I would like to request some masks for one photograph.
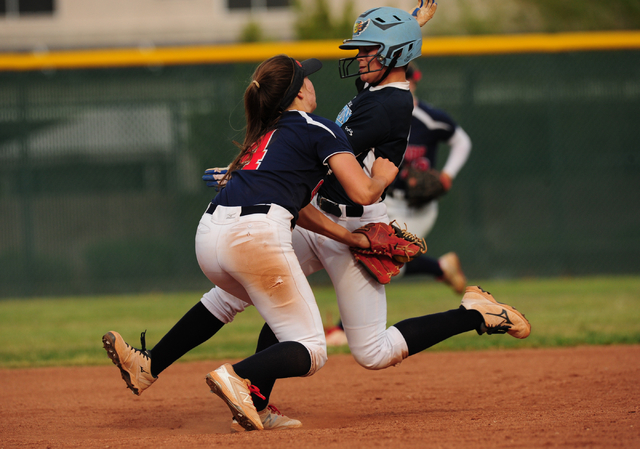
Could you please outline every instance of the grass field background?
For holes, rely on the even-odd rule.
[[[146,329],[147,348],[151,348],[200,298],[202,292],[154,293],[137,295],[0,300],[0,368],[82,365],[103,365],[111,363],[102,349],[101,336],[109,330],[117,330],[131,345],[138,346],[140,333]],[[497,300],[514,306],[526,314],[532,325],[532,335],[524,341],[502,335],[488,336],[470,332],[454,337],[428,350],[476,350],[492,348],[519,348],[640,343],[640,277],[590,277],[581,278],[528,279],[473,282],[493,293]],[[389,326],[405,318],[449,310],[459,306],[461,299],[446,286],[432,280],[407,278],[392,282],[387,288]],[[254,308],[249,308],[210,340],[183,357],[182,361],[245,357],[254,351],[257,337],[263,321]],[[338,318],[338,311],[333,290],[330,286],[315,286],[314,290],[325,324],[330,325]],[[349,352],[346,348],[330,348],[329,353]]]

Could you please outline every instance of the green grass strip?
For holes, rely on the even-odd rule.
[[[147,330],[147,345],[150,349],[200,298],[202,291],[174,294],[159,293],[140,295],[0,300],[0,368],[84,365],[105,365],[110,363],[101,346],[101,335],[110,330],[117,330],[130,344],[138,345],[140,332]],[[640,344],[640,277],[593,277],[588,278],[569,278],[484,281],[479,284],[494,295],[498,301],[510,304],[525,314],[532,324],[532,335],[523,341],[505,335],[481,336],[471,332],[456,336],[428,350],[475,350],[503,348],[534,348],[585,345]],[[387,288],[389,325],[406,318],[449,310],[459,306],[461,297],[442,284],[425,278],[417,279],[407,278],[393,281]],[[250,308],[210,340],[183,357],[183,361],[246,357],[254,351],[257,337],[263,321],[254,308]],[[339,317],[333,288],[316,286],[314,290],[325,324],[330,325]],[[348,348],[330,348],[330,354],[348,352]]]

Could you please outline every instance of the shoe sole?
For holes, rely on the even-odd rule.
[[[302,424],[294,426],[284,426],[273,428],[264,428],[265,431],[285,431],[289,430],[298,429],[302,427]],[[237,423],[232,423],[230,427],[230,433],[241,433],[247,431],[242,427],[236,422]]]
[[[297,425],[293,425],[283,426],[272,428],[268,428],[266,427],[262,430],[269,431],[273,431],[284,430],[282,431],[297,429],[302,427],[302,422]],[[230,428],[230,433],[236,433],[245,432],[245,429],[236,421],[232,421]],[[264,421],[263,424],[264,427]]]
[[[211,392],[215,394],[223,400],[224,400],[238,423],[243,429],[247,431],[260,430],[251,419],[246,416],[242,408],[233,403],[227,396],[219,383],[209,374],[206,375],[206,382],[210,388]]]
[[[126,382],[127,386],[134,394],[139,396],[138,390],[131,381],[130,375],[127,371],[123,369],[116,350],[115,349],[115,343],[116,337],[110,332],[106,333],[108,334],[103,335],[102,340],[104,349],[106,350],[108,356],[114,365],[115,365],[119,368],[122,379]]]

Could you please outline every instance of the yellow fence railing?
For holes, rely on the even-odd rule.
[[[335,40],[284,42],[174,47],[106,49],[57,51],[34,53],[0,53],[0,71],[28,71],[32,70],[151,66],[226,63],[259,62],[276,54],[284,53],[299,59],[314,57],[321,59],[338,59],[348,54],[338,48],[341,41]],[[447,37],[424,37],[422,51],[423,56],[448,56],[515,53],[617,50],[640,49],[640,31],[609,32],[471,36]]]

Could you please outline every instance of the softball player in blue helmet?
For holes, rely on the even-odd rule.
[[[351,353],[359,364],[368,369],[382,369],[396,365],[406,358],[457,334],[474,330],[479,333],[508,333],[518,339],[529,336],[530,325],[524,316],[510,306],[497,303],[489,293],[476,286],[467,287],[459,309],[407,319],[387,327],[385,287],[372,278],[353,258],[348,248],[305,229],[296,229],[293,238],[294,249],[306,275],[325,269],[334,284],[340,313]],[[414,104],[405,69],[408,63],[420,55],[420,28],[408,13],[394,8],[375,8],[360,15],[356,21],[352,39],[346,41],[341,48],[358,50],[356,57],[346,58],[342,64],[341,75],[350,74],[344,67],[357,63],[359,77],[358,94],[343,108],[336,121],[343,129],[365,171],[377,157],[383,156],[400,166],[406,150]],[[352,231],[367,223],[389,221],[383,193],[378,203],[362,206],[351,201],[335,176],[329,173],[312,203],[331,220]],[[259,338],[258,351],[278,341],[265,325]]]
[[[413,188],[407,180],[407,167],[417,170],[427,170],[436,166],[436,161],[439,144],[444,142],[451,148],[440,177],[444,186],[448,190],[457,174],[466,162],[471,150],[471,140],[464,130],[444,111],[436,108],[414,97],[414,104],[409,141],[400,170],[395,182],[389,187],[385,201],[389,217],[398,223],[406,225],[409,230],[419,236],[426,237],[434,225],[438,215],[438,199],[426,203],[414,204],[408,203],[406,193]],[[451,286],[456,293],[464,294],[467,282],[462,270],[458,256],[453,252],[449,252],[436,259],[428,255],[423,255],[403,266],[401,275],[423,274],[431,275]],[[345,346],[348,342],[341,320],[336,325],[326,330],[327,346]],[[410,83],[410,90],[414,93],[422,73],[411,63],[407,68],[406,76]]]

